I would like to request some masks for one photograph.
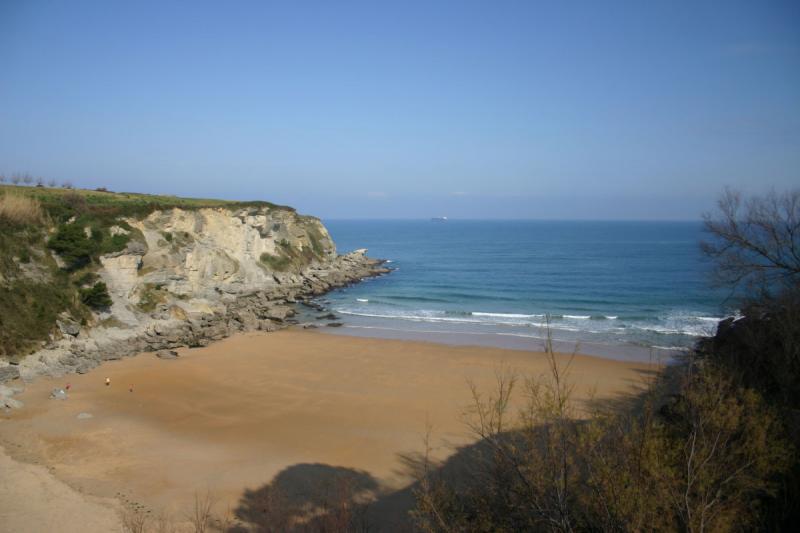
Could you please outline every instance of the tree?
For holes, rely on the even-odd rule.
[[[81,300],[84,304],[93,309],[104,309],[110,307],[113,303],[107,290],[106,284],[102,282],[96,282],[91,288],[79,289]]]
[[[48,247],[56,251],[67,264],[67,270],[76,270],[91,263],[93,255],[96,251],[97,246],[96,243],[87,237],[82,226],[75,224],[65,224],[58,227],[57,232],[48,240]]]
[[[56,180],[54,179],[50,179],[48,182],[48,186],[51,188],[55,188],[57,184]]]
[[[12,184],[17,185],[20,183],[21,179],[21,178],[18,173],[17,175],[16,173],[11,176],[11,180]]]
[[[787,288],[797,288],[800,283],[800,190],[791,190],[779,194],[774,192],[744,200],[738,192],[726,188],[718,203],[717,212],[704,215],[705,228],[712,238],[701,244],[703,251],[715,261],[715,277],[718,284],[736,289],[744,289],[763,295],[769,295]]]
[[[0,183],[5,183],[6,181],[6,176],[2,174],[0,174]]]
[[[22,180],[25,185],[29,185],[32,184],[33,180],[33,178],[29,173],[25,173],[22,178]]]
[[[62,182],[62,187],[66,189],[72,189],[73,187],[73,183],[72,185],[71,181],[65,180],[66,181]]]

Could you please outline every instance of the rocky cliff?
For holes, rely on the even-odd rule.
[[[0,381],[19,376],[26,380],[41,374],[58,375],[70,372],[86,372],[104,360],[115,359],[145,351],[167,350],[183,346],[201,346],[236,332],[255,330],[271,331],[287,325],[294,314],[293,304],[338,287],[386,272],[379,261],[368,258],[364,249],[340,256],[325,226],[316,218],[297,214],[294,210],[268,205],[262,206],[158,209],[139,217],[121,217],[106,229],[111,237],[119,236],[125,242],[124,249],[100,255],[84,275],[105,283],[111,302],[79,321],[73,314],[62,312],[42,348],[10,365],[0,361]],[[88,226],[83,228],[88,239],[96,229]],[[48,251],[54,259],[64,266],[58,254]]]

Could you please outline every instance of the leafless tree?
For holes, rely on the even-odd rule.
[[[2,174],[0,174],[0,183],[5,183],[6,181],[6,176]]]
[[[33,182],[33,178],[29,173],[25,173],[22,178],[23,183],[26,185],[31,185]]]
[[[19,184],[21,180],[21,176],[18,174],[16,173],[11,176],[11,180],[12,184],[16,185],[20,185]]]
[[[39,187],[44,187],[44,180],[41,176],[36,178],[36,186]]]
[[[122,522],[124,533],[145,533],[147,530],[148,517],[144,509],[137,506],[124,507],[122,514]]]
[[[57,184],[56,180],[51,178],[48,182],[48,186],[52,188],[54,188],[58,185]]]
[[[773,192],[743,200],[739,192],[726,189],[718,202],[718,211],[704,215],[705,228],[712,238],[702,243],[702,250],[715,261],[715,278],[720,285],[767,294],[789,287],[797,287],[800,282],[800,189],[779,193]]]
[[[189,516],[189,520],[194,528],[195,533],[205,533],[211,529],[214,520],[213,507],[215,506],[216,500],[210,491],[207,491],[203,494],[196,492],[194,506],[192,512]]]
[[[73,187],[72,181],[66,180],[62,182],[62,187],[66,189],[72,189]]]

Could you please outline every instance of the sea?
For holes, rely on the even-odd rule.
[[[701,253],[699,244],[704,236],[701,222],[429,220],[325,220],[340,253],[367,247],[369,256],[384,259],[393,272],[328,294],[319,302],[339,317],[340,328],[325,328],[332,333],[538,350],[551,338],[557,350],[629,360],[669,360],[693,346],[700,337],[714,334],[719,319],[736,313],[725,292],[711,286],[709,260]]]

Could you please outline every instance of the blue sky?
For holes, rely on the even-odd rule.
[[[710,207],[725,184],[750,192],[800,185],[800,3],[771,1],[484,2],[55,2],[0,0],[0,173],[25,172],[74,182],[77,186],[196,196],[272,200],[327,218],[451,216],[465,218],[693,218]]]

